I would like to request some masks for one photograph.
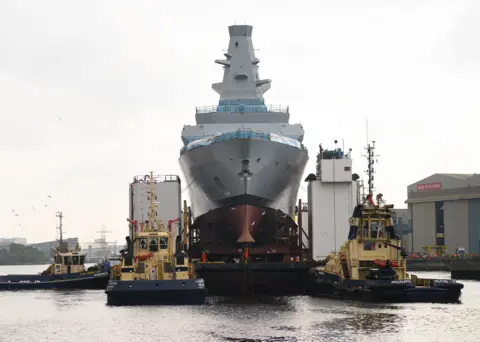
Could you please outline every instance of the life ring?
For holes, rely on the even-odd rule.
[[[153,253],[149,253],[147,254],[139,255],[134,257],[135,262],[136,261],[138,260],[140,261],[144,261],[150,258],[155,254]]]
[[[384,268],[386,267],[386,261],[384,260],[378,260],[378,259],[373,261],[374,264],[379,267]],[[398,267],[398,263],[395,261],[390,261],[390,266],[393,267]]]

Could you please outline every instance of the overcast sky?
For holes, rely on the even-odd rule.
[[[355,172],[361,173],[366,167],[363,148],[366,144],[366,116],[369,122],[369,139],[377,141],[379,160],[375,184],[388,202],[403,208],[408,185],[437,172],[454,173],[472,173],[480,169],[480,161],[477,155],[480,76],[480,7],[477,1],[448,0],[308,1],[207,1],[19,1],[0,2],[0,160],[2,180],[0,203],[0,237],[23,236],[32,242],[55,238],[56,210],[63,210],[66,236],[79,236],[82,242],[92,241],[104,223],[112,232],[110,238],[123,244],[127,232],[128,184],[134,175],[144,174],[151,170],[163,174],[180,174],[178,159],[182,145],[180,134],[183,124],[194,124],[195,106],[217,104],[218,96],[211,88],[211,84],[222,80],[222,68],[213,61],[221,57],[228,44],[228,25],[246,23],[254,26],[253,41],[260,64],[260,77],[272,79],[272,89],[264,95],[267,103],[290,105],[291,123],[303,123],[310,160],[305,174],[314,172],[318,143],[332,149],[335,138],[353,150]],[[306,200],[306,184],[302,180],[301,196]]]

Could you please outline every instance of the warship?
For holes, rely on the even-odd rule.
[[[291,266],[283,264],[299,259],[306,247],[301,241],[301,230],[294,220],[297,196],[301,178],[308,160],[308,152],[303,144],[304,130],[301,124],[290,124],[290,111],[288,106],[265,105],[263,95],[271,86],[271,80],[259,78],[259,59],[255,56],[252,40],[252,25],[234,25],[229,27],[229,45],[224,59],[214,60],[223,67],[223,80],[211,86],[221,96],[217,105],[196,108],[196,126],[183,126],[182,137],[184,145],[180,152],[179,162],[185,178],[191,202],[188,249],[189,258],[203,260],[195,266],[195,271],[204,279],[210,293],[233,293],[251,291],[255,286],[269,289],[275,292],[297,293],[299,281],[297,272],[283,272],[284,267],[294,270]],[[306,274],[307,270],[298,265],[301,274]]]
[[[288,106],[265,105],[263,95],[271,86],[271,80],[259,78],[259,59],[255,56],[252,40],[252,26],[246,25],[229,26],[229,45],[224,59],[214,61],[224,67],[223,81],[211,86],[220,96],[218,105],[196,108],[196,126],[183,126],[182,137],[184,145],[180,153],[179,163],[184,174],[192,205],[191,214],[195,219],[192,228],[197,239],[190,240],[190,256],[199,257],[203,251],[208,250],[210,260],[216,254],[220,259],[236,253],[240,244],[247,243],[256,247],[275,244],[273,240],[280,221],[282,226],[296,226],[293,219],[299,186],[308,158],[308,152],[303,144],[304,130],[301,124],[289,124],[290,112]],[[221,246],[223,252],[215,251],[217,246]]]

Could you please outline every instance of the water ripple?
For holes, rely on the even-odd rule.
[[[209,298],[208,305],[203,306],[165,307],[107,307],[104,291],[56,291],[0,292],[0,341],[35,341],[62,342],[70,339],[93,342],[98,341],[127,341],[214,342],[218,341],[247,342],[366,341],[370,342],[379,341],[456,341],[480,341],[480,282],[466,281],[461,304],[397,304],[391,305],[363,303],[315,298],[305,296],[276,298],[267,297],[229,298]]]

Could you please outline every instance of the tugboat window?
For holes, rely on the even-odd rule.
[[[150,252],[154,252],[158,251],[158,247],[157,238],[150,238],[149,245],[149,250]]]
[[[147,242],[145,238],[141,238],[143,239],[140,239],[139,243],[140,249],[147,249]]]
[[[374,220],[370,221],[370,229],[371,233],[370,237],[373,238],[377,238],[378,231],[379,227],[379,222],[377,221],[372,221]]]
[[[73,261],[73,265],[78,265],[79,261],[79,256],[72,256]]]
[[[86,256],[85,255],[81,255],[83,256],[80,256],[80,263],[78,264],[83,265],[84,264]]]
[[[369,228],[368,223],[367,221],[364,225],[364,226],[362,230],[362,237],[364,238],[368,238],[369,236]]]
[[[380,222],[378,228],[378,238],[383,238],[385,237],[384,234],[385,229],[383,228],[385,228],[382,222]]]
[[[72,257],[70,256],[66,256],[68,257],[64,257],[65,265],[72,265]]]
[[[160,249],[168,249],[168,237],[161,237],[160,240]]]

